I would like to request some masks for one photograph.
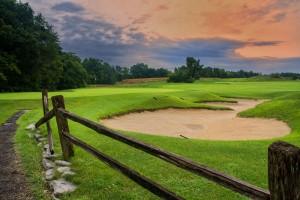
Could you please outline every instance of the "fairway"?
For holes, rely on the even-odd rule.
[[[187,139],[183,138],[144,134],[136,132],[122,131],[124,134],[174,153],[233,176],[260,187],[268,189],[267,153],[268,145],[277,140],[282,140],[300,146],[300,81],[254,81],[250,79],[204,79],[191,84],[178,84],[161,82],[126,85],[118,85],[114,87],[78,89],[49,93],[49,97],[60,94],[64,96],[66,109],[78,115],[96,122],[100,119],[122,115],[133,112],[150,111],[164,109],[187,109],[223,110],[227,113],[228,107],[212,105],[206,102],[233,102],[232,98],[263,99],[270,99],[253,108],[237,113],[240,117],[276,119],[286,123],[291,129],[290,134],[283,137],[263,140],[226,141],[216,140]],[[145,153],[96,133],[74,122],[69,122],[70,132],[75,136],[171,190],[187,199],[248,199],[205,179],[180,169]],[[75,147],[75,155],[72,159],[72,168],[77,174],[66,178],[78,186],[76,191],[61,197],[61,199],[158,199],[157,197],[80,149]],[[41,93],[0,93],[1,124],[14,113],[21,109],[30,109],[17,121],[20,126],[14,140],[16,144],[16,148],[22,160],[22,166],[31,186],[36,199],[50,199],[52,198],[43,192],[46,186],[43,179],[45,173],[40,163],[42,159],[42,151],[35,141],[28,138],[25,128],[28,124],[35,122],[43,116],[41,98]],[[51,119],[51,126],[53,130],[55,152],[61,154],[55,119]],[[40,129],[42,135],[46,136],[46,129],[44,124]]]

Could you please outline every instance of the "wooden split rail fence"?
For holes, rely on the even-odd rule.
[[[68,123],[68,119],[74,121],[94,130],[98,133],[114,139],[145,152],[202,177],[206,178],[243,195],[255,199],[269,199],[273,200],[290,199],[300,199],[300,149],[290,144],[280,141],[275,142],[269,146],[268,153],[268,161],[269,191],[250,184],[221,172],[215,170],[206,166],[199,164],[180,156],[140,141],[125,135],[92,121],[76,115],[70,112],[65,109],[64,99],[61,95],[51,97],[53,108],[50,112],[48,109],[48,99],[47,90],[42,91],[42,99],[44,111],[44,116],[34,125],[38,127],[45,123],[47,123],[48,137],[51,142],[50,147],[53,154],[52,143],[52,133],[49,120],[54,117],[56,118],[60,142],[64,158],[68,158],[74,156],[73,144],[77,145],[114,169],[118,171],[146,189],[158,196],[164,199],[184,199],[184,198],[167,189],[112,158],[70,134]]]

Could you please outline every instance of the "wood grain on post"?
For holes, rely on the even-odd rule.
[[[282,141],[277,141],[270,145],[268,151],[268,164],[269,186],[271,200],[300,200],[300,149],[292,145]]]
[[[74,156],[74,152],[73,145],[70,140],[63,135],[63,132],[69,132],[69,130],[67,118],[66,118],[61,114],[59,113],[57,109],[60,108],[66,109],[65,108],[63,95],[58,95],[58,96],[54,96],[50,99],[52,99],[53,108],[56,118],[59,136],[62,150],[63,156],[64,158],[68,158],[72,156]]]
[[[44,116],[45,116],[49,113],[48,96],[48,92],[47,90],[43,90],[42,93],[42,100]],[[52,130],[51,128],[50,123],[48,120],[46,123],[48,135],[48,139],[49,149],[52,155],[53,153],[54,155],[53,145],[52,134]]]

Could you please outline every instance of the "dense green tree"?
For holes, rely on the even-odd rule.
[[[39,90],[44,87],[51,89],[54,89],[59,81],[59,75],[62,71],[62,67],[58,64],[59,60],[59,55],[61,50],[58,39],[52,28],[44,19],[41,14],[35,15],[28,3],[23,3],[12,0],[0,0],[0,65],[0,91],[20,91]]]
[[[175,68],[175,69],[174,73],[169,74],[169,77],[168,82],[182,82],[191,83],[195,81],[195,80],[196,79],[192,78],[191,73],[187,67],[185,66],[181,66],[183,67]]]
[[[221,68],[213,67],[215,68],[209,67],[204,67],[204,66],[200,64],[200,60],[196,60],[195,58],[191,57],[187,57],[186,60],[186,66],[183,66],[177,69],[175,67],[175,69],[174,73],[170,74],[169,77],[169,82],[192,82],[197,79],[201,77],[214,78],[247,78],[260,75],[260,73],[256,73],[252,71],[246,72],[248,71],[240,70],[236,72],[231,71],[227,71]]]
[[[170,71],[164,68],[159,68],[155,71],[157,71],[157,77],[168,77],[168,75],[170,72]]]
[[[203,65],[200,64],[200,60],[196,60],[195,58],[191,57],[187,57],[186,60],[186,66],[183,66],[177,69],[175,69],[174,73],[170,74],[169,77],[169,82],[186,82],[191,83],[200,78],[200,75],[202,72]]]
[[[122,80],[131,78],[130,71],[131,70],[127,67],[123,67],[117,66],[115,68],[117,81],[122,81]]]
[[[170,72],[166,69],[162,68],[157,69],[153,68],[149,68],[147,64],[142,63],[138,63],[130,67],[130,72],[129,77],[132,78],[148,78],[163,77],[167,77]]]
[[[115,68],[111,66],[107,63],[95,58],[86,58],[88,59],[84,59],[82,62],[83,67],[85,68],[88,74],[88,83],[91,84],[113,84],[117,81],[116,72]]]
[[[201,71],[203,67],[204,66],[200,64],[200,60],[198,59],[197,61],[195,58],[191,57],[187,57],[186,60],[186,65],[188,72],[189,76],[194,79],[196,79],[196,80],[200,78]]]
[[[77,88],[86,86],[86,82],[85,80],[87,79],[88,75],[86,71],[83,67],[81,63],[81,59],[79,57],[72,53],[68,52],[69,53],[64,52],[61,56],[61,63],[63,67],[63,72],[61,73],[60,80],[58,85],[58,89],[62,89]]]
[[[134,65],[130,68],[130,73],[133,79],[134,78],[146,78],[150,77],[148,75],[148,71],[149,69],[147,64],[142,63],[138,63]]]

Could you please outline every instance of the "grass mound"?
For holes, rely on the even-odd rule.
[[[254,108],[244,111],[238,114],[242,117],[253,117],[270,118],[274,118],[285,122],[290,126],[292,130],[292,134],[291,135],[286,137],[286,138],[295,137],[299,137],[300,129],[300,123],[295,119],[300,119],[300,93],[298,92],[299,93],[294,93],[273,99],[272,101],[268,101],[262,104],[258,105]],[[291,140],[288,141],[292,142]]]
[[[109,118],[114,116],[118,116],[134,112],[152,111],[160,109],[174,108],[183,109],[200,109],[227,110],[231,109],[227,107],[217,106],[213,106],[202,104],[197,103],[200,102],[212,102],[210,101],[219,102],[234,102],[236,101],[220,97],[219,96],[207,93],[191,92],[186,94],[182,93],[172,93],[169,95],[160,95],[150,96],[142,101],[136,103],[134,108],[127,108],[114,112],[110,112],[101,116],[101,118]]]

